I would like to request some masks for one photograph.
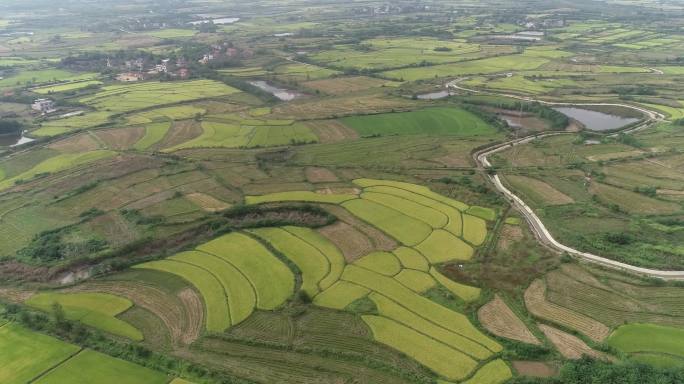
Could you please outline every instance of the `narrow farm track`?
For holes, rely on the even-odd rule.
[[[684,280],[684,271],[670,270],[658,270],[640,267],[620,262],[587,252],[583,252],[558,242],[530,206],[506,187],[497,174],[488,174],[486,177],[498,191],[502,193],[515,209],[521,213],[537,238],[542,244],[559,252],[564,252],[583,260],[604,266],[637,274],[667,280]],[[632,109],[643,113],[646,117],[643,122],[619,133],[632,133],[650,126],[666,119],[663,114],[628,104],[614,103],[574,103],[552,102],[534,99],[517,95],[487,92],[465,88],[457,84],[464,79],[457,79],[445,85],[446,87],[473,93],[488,94],[513,98],[525,101],[536,102],[547,105],[604,106],[618,106]],[[473,158],[479,168],[484,170],[491,167],[488,156],[537,139],[552,136],[572,134],[571,132],[548,132],[515,139],[493,145],[473,153]]]

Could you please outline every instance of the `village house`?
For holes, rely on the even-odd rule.
[[[50,99],[36,99],[31,105],[31,109],[45,115],[56,111],[57,109],[54,101]]]

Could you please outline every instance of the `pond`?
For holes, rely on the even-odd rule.
[[[273,95],[277,98],[282,101],[289,101],[301,96],[303,95],[298,92],[276,87],[264,81],[258,80],[260,81],[249,81],[250,84],[259,88]]]
[[[614,130],[639,121],[638,118],[627,117],[575,107],[554,107],[553,109],[566,115],[567,116],[576,120],[583,124],[587,129],[597,131],[607,131]]]
[[[437,91],[435,92],[418,95],[417,98],[421,100],[435,100],[445,98],[449,96],[450,96],[450,92],[446,90],[441,90],[443,91]]]
[[[233,24],[234,23],[240,20],[240,18],[234,17],[226,17],[222,18],[218,18],[209,20],[201,20],[190,22],[189,24],[193,25],[197,25],[210,22],[210,21],[217,25]]]

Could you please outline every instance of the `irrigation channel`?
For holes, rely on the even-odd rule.
[[[684,280],[684,271],[668,270],[657,270],[640,267],[620,262],[587,252],[583,252],[558,242],[552,235],[529,205],[516,195],[504,185],[498,175],[494,174],[487,174],[487,177],[497,190],[502,193],[515,209],[519,211],[528,223],[536,238],[544,245],[558,252],[563,252],[580,259],[604,266],[646,276],[668,280]],[[589,106],[617,106],[637,110],[647,117],[640,123],[627,129],[610,134],[611,137],[620,133],[632,133],[650,126],[666,119],[663,114],[628,104],[614,103],[581,103],[553,102],[510,94],[493,93],[465,88],[457,84],[466,79],[457,79],[446,84],[447,89],[451,88],[467,92],[503,96],[530,102],[537,102],[544,105]],[[491,167],[488,156],[543,137],[571,134],[573,132],[549,132],[534,134],[500,143],[479,150],[473,153],[473,158],[479,168],[486,169]]]

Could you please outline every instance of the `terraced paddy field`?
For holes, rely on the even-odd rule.
[[[239,376],[256,374],[256,363],[263,364],[263,356],[271,356],[267,369],[258,374],[265,378],[292,377],[300,374],[331,378],[348,375],[353,372],[367,382],[402,382],[408,378],[435,375],[444,379],[501,382],[513,374],[506,364],[488,361],[503,350],[500,344],[483,333],[459,310],[441,305],[424,295],[431,290],[442,289],[456,302],[473,302],[481,295],[478,288],[450,280],[439,271],[439,263],[468,260],[487,236],[486,220],[465,212],[487,217],[497,214],[482,207],[474,208],[415,184],[380,179],[357,179],[354,184],[363,191],[359,194],[339,194],[340,200],[321,200],[328,204],[335,204],[396,239],[400,246],[384,252],[370,252],[350,262],[335,244],[317,230],[299,226],[264,227],[229,233],[169,257],[137,265],[128,272],[77,286],[70,290],[38,294],[28,299],[27,304],[50,313],[55,302],[61,304],[66,317],[107,332],[156,345],[184,345],[195,340],[192,353],[179,351],[179,355]],[[288,311],[301,305],[302,300],[315,304],[304,312],[330,322],[342,316],[352,316],[340,331],[353,324],[357,329],[340,340],[327,325],[318,333],[312,329],[289,325],[277,316],[290,316]],[[324,361],[330,366],[322,371],[311,367],[325,357],[310,356],[298,361],[299,371],[285,370],[283,365],[304,351],[309,345],[340,351],[351,358]],[[295,200],[316,202],[316,192],[273,193],[248,199],[251,204]],[[43,379],[55,383],[71,370],[66,364],[64,370],[52,372]],[[371,203],[378,211],[356,211],[351,202]],[[294,356],[272,348],[272,344],[296,346]],[[259,334],[263,342],[240,344],[239,340]],[[374,363],[364,364],[352,357],[367,354]],[[425,232],[408,231],[407,223],[425,228]],[[411,357],[408,363],[394,357],[397,352]],[[436,359],[432,352],[437,349],[447,356]],[[396,367],[387,372],[383,367]]]
[[[101,91],[92,96],[83,98],[78,101],[101,111],[107,111],[115,113],[129,112],[167,104],[172,104],[233,94],[239,92],[238,90],[218,82],[207,80],[198,80],[180,83],[143,83],[127,85],[115,85],[103,87]]]

